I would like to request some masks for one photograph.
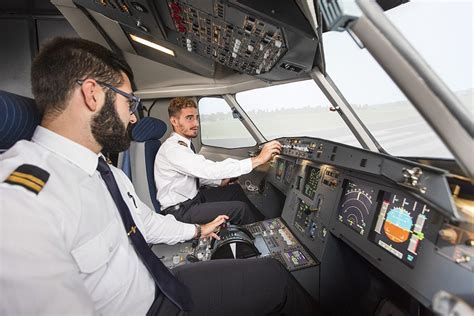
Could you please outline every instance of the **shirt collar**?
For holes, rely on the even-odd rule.
[[[51,151],[79,167],[91,176],[94,174],[97,167],[99,155],[85,147],[48,129],[38,125],[31,140],[35,143]]]
[[[177,133],[173,132],[172,133],[172,137],[177,138],[175,139],[183,141],[187,144],[188,148],[190,148],[190,146],[191,140]]]

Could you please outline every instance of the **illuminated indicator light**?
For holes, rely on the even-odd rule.
[[[414,234],[419,240],[423,240],[424,238],[424,233],[422,232],[413,232],[413,236]]]
[[[174,14],[172,15],[173,21],[174,19],[176,23],[181,23],[182,19],[180,15],[178,14]]]
[[[124,13],[130,14],[128,6],[125,4],[121,4],[120,6],[120,10]]]
[[[176,13],[180,13],[181,12],[181,8],[175,3],[171,3],[170,6],[172,11]]]
[[[165,47],[150,41],[144,39],[137,36],[131,34],[130,36],[132,40],[146,46],[150,47],[159,51],[167,54],[172,56],[176,56],[175,55],[174,51]]]
[[[179,24],[178,26],[178,30],[180,33],[184,33],[188,30],[186,28],[183,24]]]
[[[407,255],[407,260],[409,261],[413,261],[414,257],[411,255]]]

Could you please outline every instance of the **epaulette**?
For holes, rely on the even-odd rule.
[[[179,140],[178,143],[179,144],[183,146],[188,147],[188,145],[186,144],[187,143],[181,140]]]
[[[49,178],[50,174],[46,171],[36,166],[27,164],[24,164],[20,166],[8,176],[4,182],[9,184],[21,186],[30,191],[37,194],[42,190]]]

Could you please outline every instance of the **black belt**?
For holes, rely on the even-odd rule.
[[[185,201],[179,203],[166,208],[161,212],[165,215],[170,214],[174,214],[172,213],[179,210],[183,207],[188,208],[186,207],[190,207],[193,204],[198,200],[200,199],[199,194],[199,192],[193,199],[189,199]]]
[[[171,206],[161,211],[165,215],[170,214],[175,211],[179,210],[181,208],[181,204],[183,203],[178,203],[178,204]]]

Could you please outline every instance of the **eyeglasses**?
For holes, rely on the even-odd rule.
[[[111,85],[101,81],[96,80],[96,82],[100,85],[109,89],[115,92],[116,93],[121,95],[128,99],[129,106],[129,110],[130,114],[134,113],[138,110],[137,109],[141,102],[140,98],[139,98],[132,94],[127,93]],[[76,82],[80,85],[82,85],[84,81],[85,80],[77,80]]]

